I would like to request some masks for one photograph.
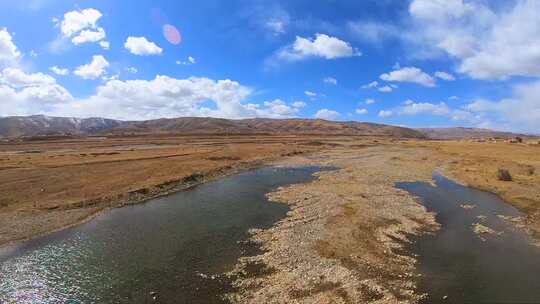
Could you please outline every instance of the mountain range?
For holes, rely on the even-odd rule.
[[[61,135],[110,135],[159,134],[297,134],[381,136],[401,138],[419,138],[448,139],[486,137],[511,137],[516,135],[510,133],[493,131],[485,129],[465,128],[438,128],[416,129],[380,124],[350,121],[346,122],[340,122],[317,119],[276,119],[260,118],[235,120],[229,119],[202,117],[195,117],[167,118],[143,121],[123,121],[111,119],[96,118],[53,117],[40,115],[22,116],[0,117],[0,137],[4,138]]]

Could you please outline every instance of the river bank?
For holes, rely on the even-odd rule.
[[[317,158],[297,157],[281,164],[316,164],[339,167],[339,170],[318,174],[318,181],[281,188],[268,195],[272,200],[288,203],[291,209],[286,218],[270,229],[254,231],[252,239],[261,245],[265,252],[261,255],[241,259],[232,275],[246,273],[246,265],[256,264],[267,270],[263,274],[235,281],[240,292],[229,295],[233,303],[354,303],[361,302],[384,303],[410,303],[418,301],[423,296],[415,293],[415,257],[401,250],[410,236],[433,232],[438,228],[433,214],[429,213],[411,195],[394,187],[395,181],[418,180],[430,182],[432,169],[438,164],[429,158],[431,152],[427,149],[414,149],[399,147],[378,146],[319,153]]]
[[[270,161],[298,154],[314,152],[327,146],[317,138],[302,139],[284,136],[250,137],[180,137],[89,139],[61,141],[27,142],[0,146],[0,224],[0,245],[49,233],[87,221],[103,211],[140,202],[186,189],[218,178],[261,166]]]

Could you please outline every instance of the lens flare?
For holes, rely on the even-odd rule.
[[[166,39],[172,44],[177,45],[181,43],[182,38],[180,33],[176,27],[172,25],[168,24],[167,24],[163,26],[163,33]]]

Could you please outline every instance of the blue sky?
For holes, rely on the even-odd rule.
[[[217,0],[185,1],[94,1],[30,0],[0,4],[0,116],[41,114],[84,117],[97,116],[131,120],[185,116],[208,116],[232,118],[263,117],[282,118],[297,117],[368,121],[416,127],[453,126],[470,126],[540,133],[540,2],[532,0],[493,1],[481,0],[387,0],[343,1],[333,0],[311,1],[221,1]],[[168,28],[168,39],[163,29]]]

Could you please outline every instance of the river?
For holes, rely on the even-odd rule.
[[[12,245],[0,249],[0,303],[223,303],[222,295],[233,290],[230,279],[220,274],[231,270],[240,256],[257,253],[256,246],[244,243],[249,238],[248,230],[252,228],[267,228],[284,217],[289,209],[285,204],[269,202],[265,195],[280,186],[310,181],[314,179],[313,173],[322,170],[318,167],[280,168],[268,167],[224,178],[198,186],[188,191],[180,192],[140,204],[112,210],[104,213],[89,222],[48,235]]]

